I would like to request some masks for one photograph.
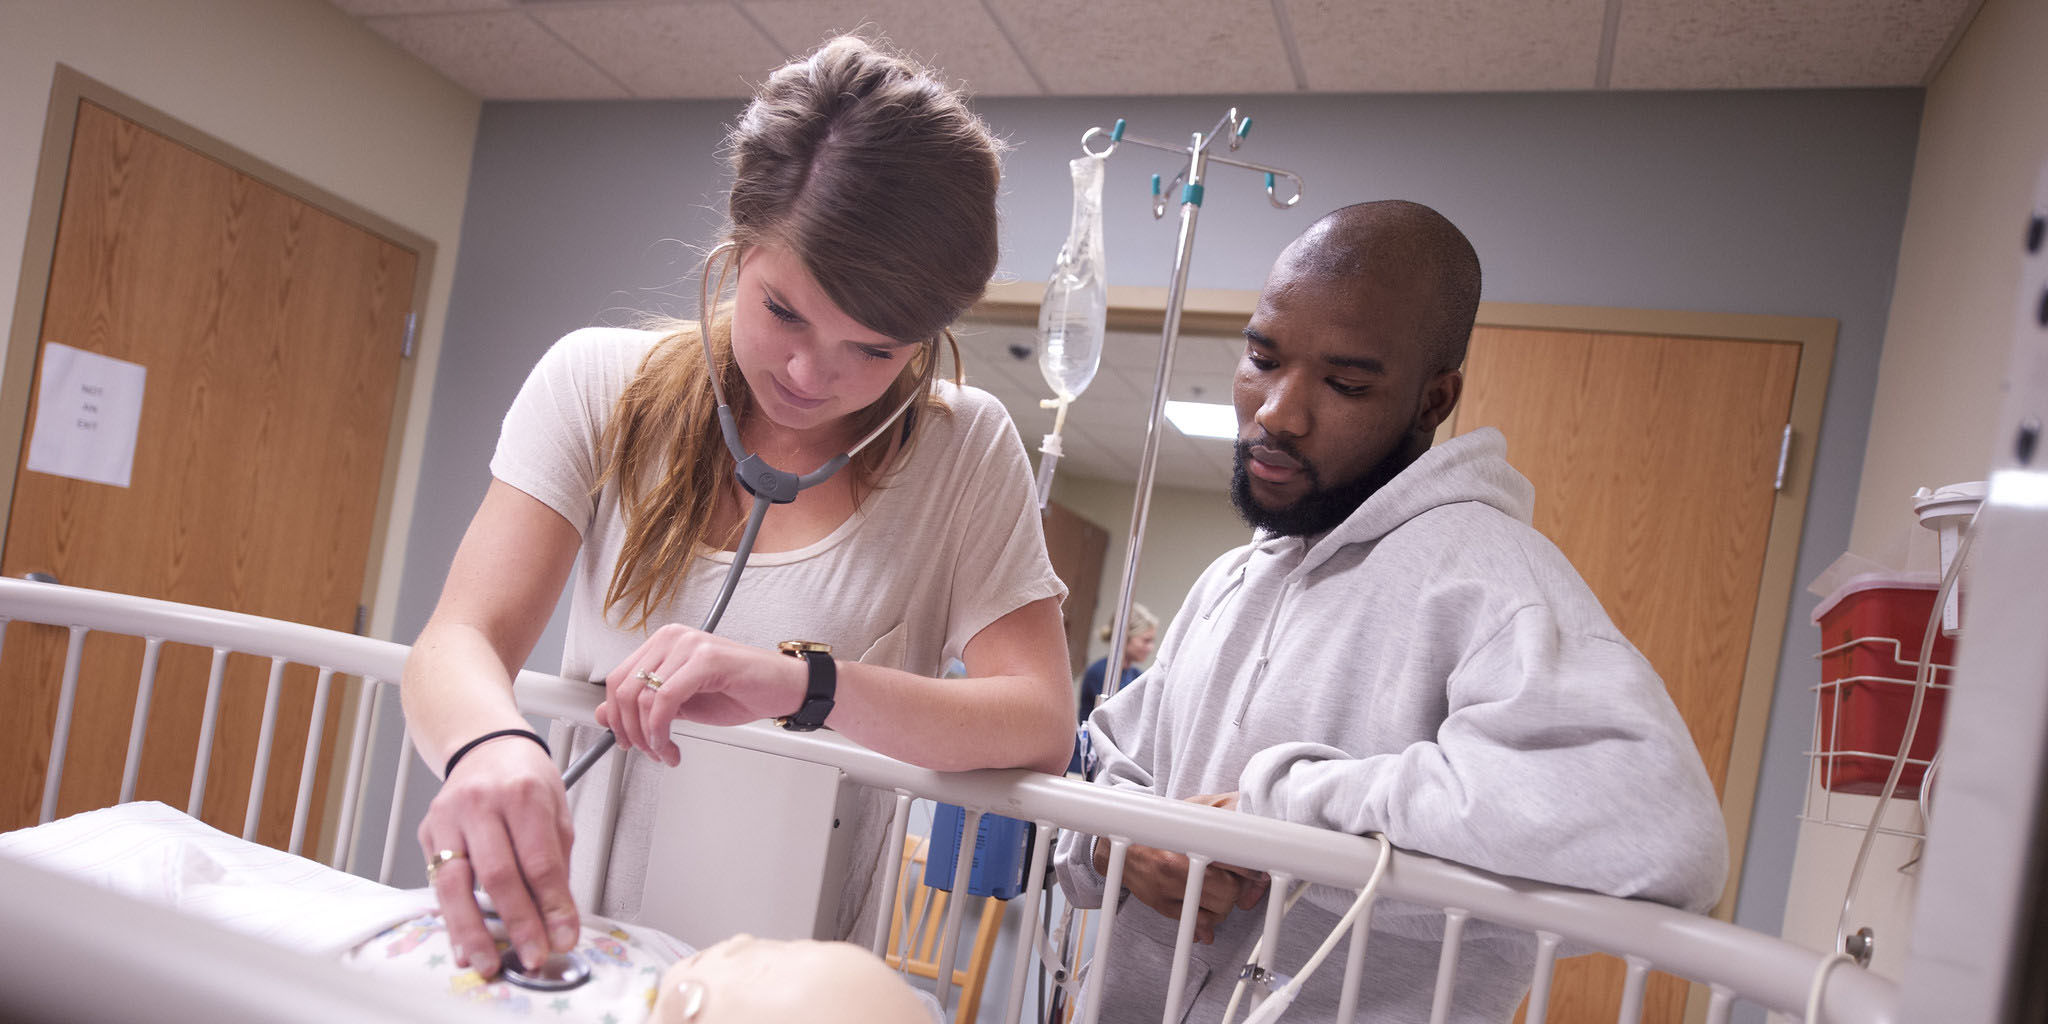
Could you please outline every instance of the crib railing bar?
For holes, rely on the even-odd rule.
[[[953,983],[953,966],[958,950],[960,929],[968,899],[972,868],[983,811],[968,808],[964,814],[956,850],[951,896],[948,903],[946,920],[939,947],[936,993],[942,1012],[947,1008]]]
[[[402,732],[392,796],[378,876],[379,883],[389,885],[395,864],[395,856],[411,771],[414,749],[408,725]]]
[[[898,973],[908,981],[912,951],[923,928],[924,908],[929,897],[929,890],[913,883],[905,887],[905,894],[898,900],[902,904],[903,924],[897,942]],[[929,852],[929,840],[925,840],[927,857]]]
[[[887,852],[883,864],[885,865],[883,887],[876,907],[889,909],[878,912],[875,930],[871,943],[871,951],[878,957],[885,956],[894,910],[897,906],[899,883],[904,872],[902,860],[909,811],[912,797],[898,790],[890,826]]]
[[[1354,922],[1347,952],[1345,974],[1343,978],[1336,1024],[1353,1024],[1363,980],[1363,971],[1371,920],[1377,905],[1376,896]]]
[[[1710,986],[1711,995],[1706,1015],[1706,1024],[1728,1024],[1735,1000],[1735,992],[1719,984]]]
[[[213,738],[217,722],[226,660],[230,652],[227,648],[215,647],[212,652],[208,685],[195,757],[195,764],[188,803],[187,814],[195,819],[201,819],[205,788],[209,773]]]
[[[267,781],[271,751],[275,733],[279,699],[281,693],[283,673],[286,663],[282,657],[274,657],[271,663],[254,767],[252,773],[242,838],[247,841],[255,841],[258,822],[263,801],[263,794]]]
[[[1267,976],[1273,972],[1277,963],[1277,951],[1288,900],[1296,880],[1290,873],[1272,873],[1266,904],[1264,925],[1256,959],[1257,967]],[[1246,1016],[1260,1005],[1273,990],[1267,983],[1247,984]],[[1236,979],[1225,978],[1223,983],[1234,984]]]
[[[319,672],[309,724],[288,851],[295,856],[301,853],[314,786],[314,777],[322,745],[326,710],[334,669],[323,666]]]
[[[1640,1024],[1648,973],[1651,966],[1649,961],[1637,956],[1632,955],[1624,957],[1628,967],[1621,1005],[1616,1018],[1617,1024]]]
[[[1545,1024],[1554,973],[1555,960],[1561,937],[1554,933],[1540,931],[1536,933],[1538,941],[1538,953],[1532,974],[1532,981],[1528,997],[1528,1007],[1525,1024]]]
[[[1446,1024],[1449,1015],[1463,932],[1470,915],[1467,911],[1457,908],[1446,908],[1446,925],[1432,1005],[1430,1024]]]
[[[47,765],[40,821],[46,824],[54,819],[67,749],[82,658],[83,642],[88,631],[85,627],[73,626],[70,630],[55,722]]]
[[[346,772],[331,867],[352,872],[354,868],[353,858],[356,847],[363,774],[366,770],[364,762],[369,744],[375,706],[383,686],[375,679],[363,678],[357,692],[357,708],[348,766]]]
[[[0,578],[0,613],[19,621],[75,626],[132,636],[160,636],[169,642],[205,647],[216,646],[261,657],[284,656],[297,663],[334,665],[346,674],[396,677],[407,654],[404,645],[278,619],[74,587]]]
[[[1199,855],[1190,855],[1168,985],[1165,991],[1162,1024],[1172,1024],[1179,1019],[1179,1008],[1182,1000],[1205,875],[1212,859]]]
[[[137,693],[124,765],[122,784],[118,803],[127,803],[133,800],[139,774],[140,762],[162,642],[160,637],[146,637],[145,652],[139,675]]]
[[[1024,993],[1031,956],[1040,927],[1041,895],[1052,836],[1057,828],[1050,820],[1034,821],[1034,836],[1025,888],[1020,896],[1023,901],[1020,926],[1003,1016],[999,1020],[1003,1022],[1015,1022],[1021,1020]]]
[[[1080,1024],[1097,1024],[1107,977],[1107,968],[1117,916],[1115,910],[1130,841],[1124,838],[1110,837],[1111,846],[1102,899],[1101,927],[1095,943],[1092,968],[1093,982],[1085,986]],[[1074,953],[1075,973],[1079,975],[1081,963],[1078,944]]]

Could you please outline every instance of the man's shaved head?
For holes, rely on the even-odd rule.
[[[1387,200],[1346,206],[1322,217],[1282,252],[1275,271],[1326,281],[1369,281],[1411,296],[1422,310],[1420,343],[1427,352],[1430,370],[1451,370],[1461,365],[1476,317],[1481,288],[1481,268],[1472,245],[1458,228],[1432,208],[1409,201]]]
[[[1480,295],[1480,267],[1471,245],[1460,231],[1436,211],[1412,202],[1384,201],[1345,207],[1315,222],[1282,253],[1266,281],[1245,332],[1247,350],[1233,377],[1233,400],[1239,423],[1232,488],[1233,503],[1251,526],[1277,535],[1314,536],[1332,529],[1425,452],[1461,394],[1463,361]]]

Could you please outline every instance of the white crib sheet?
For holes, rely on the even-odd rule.
[[[564,997],[533,992],[448,968],[447,944],[430,890],[399,890],[221,832],[160,802],[137,802],[88,812],[0,836],[0,854],[145,902],[174,909],[274,945],[339,960],[355,968],[517,1014],[544,1006],[560,1013],[601,1008],[618,1020],[637,1020],[651,1004],[662,969],[694,952],[689,946],[657,930],[588,917],[584,921],[586,957],[598,971],[593,984]],[[945,1018],[930,993],[913,987],[935,1022]]]
[[[320,955],[335,955],[402,921],[434,908],[434,897],[426,890],[399,890],[224,833],[159,802],[137,802],[88,812],[0,836],[0,853],[154,904],[167,906],[279,946]]]

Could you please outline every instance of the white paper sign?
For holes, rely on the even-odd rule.
[[[121,487],[129,487],[139,429],[146,367],[53,342],[45,343],[42,353],[37,409],[26,469]]]

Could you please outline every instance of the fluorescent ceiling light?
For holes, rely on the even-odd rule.
[[[1238,430],[1234,407],[1226,404],[1168,401],[1165,406],[1165,417],[1186,436],[1235,439]]]

